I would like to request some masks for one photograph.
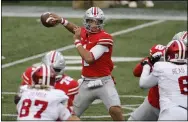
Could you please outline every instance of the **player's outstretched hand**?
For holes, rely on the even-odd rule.
[[[52,21],[56,22],[57,23],[61,23],[62,19],[61,17],[54,13],[50,13],[50,17],[54,18],[53,19]]]

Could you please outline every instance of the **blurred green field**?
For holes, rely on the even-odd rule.
[[[67,31],[60,25],[54,28],[46,28],[41,25],[37,20],[39,18],[6,17],[2,17],[2,54],[6,59],[2,60],[2,65],[8,63],[21,59],[32,56],[69,45],[73,44],[73,35]],[[113,56],[128,57],[144,57],[148,55],[150,47],[156,44],[162,44],[166,45],[170,41],[174,34],[180,31],[187,30],[187,21],[165,21],[165,22],[155,25],[137,30],[130,32],[126,34],[119,35],[114,37],[114,45]],[[113,71],[113,75],[117,83],[116,85],[119,95],[132,95],[147,96],[147,90],[140,89],[138,85],[138,78],[136,78],[132,75],[132,71],[134,67],[138,61],[133,62],[115,62],[116,67]],[[21,77],[22,72],[29,66],[35,63],[40,62],[41,58],[37,58],[26,62],[2,69],[2,92],[17,92],[20,83]],[[140,20],[125,20],[108,20],[105,26],[105,30],[110,33],[116,32],[122,30],[142,24],[147,23],[152,21]],[[8,95],[2,94],[2,110],[1,114],[16,114],[16,107],[13,102],[13,95]],[[83,116],[96,116],[109,115],[102,103],[95,105],[91,105],[87,111],[85,112]],[[143,102],[143,98],[134,98],[130,97],[126,98],[121,97],[122,105],[139,104]],[[79,56],[75,48],[61,52],[66,56]],[[77,80],[80,76],[80,71],[67,71],[65,72]],[[82,26],[82,20],[73,18],[68,20]],[[86,118],[82,120],[112,120],[108,117],[104,118]],[[16,120],[16,117],[2,116],[2,121],[12,120]],[[132,111],[127,109],[123,109],[125,114],[132,112]],[[80,64],[75,64],[74,66],[80,66]],[[124,118],[127,120],[128,115]]]

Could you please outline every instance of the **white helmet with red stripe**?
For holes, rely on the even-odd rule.
[[[184,44],[183,41],[179,40],[173,40],[167,44],[165,52],[165,60],[168,61],[178,63],[187,63],[187,48]]]
[[[187,42],[187,35],[188,35],[187,31],[181,31],[183,32],[178,32],[177,35],[176,33],[172,39],[173,40],[179,40],[183,41],[185,45],[188,45]]]
[[[99,30],[103,29],[105,17],[103,11],[98,7],[92,7],[88,9],[85,13],[83,23],[87,31],[88,31],[92,33],[96,33],[99,31],[92,31],[92,28],[89,22],[91,20],[97,21],[95,22],[97,23],[96,26]]]
[[[54,86],[55,80],[55,75],[56,77],[55,73],[56,74],[52,67],[48,65],[42,64],[42,65],[38,67],[33,71],[31,75],[32,81],[32,85],[37,85],[50,86]]]
[[[58,51],[53,50],[49,52],[42,58],[42,61],[44,64],[52,66],[55,71],[57,74],[58,75],[62,75],[64,73],[65,65],[66,65],[65,62],[63,55]]]

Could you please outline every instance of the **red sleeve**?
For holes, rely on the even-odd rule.
[[[72,114],[73,112],[73,101],[75,96],[78,92],[79,86],[78,82],[74,80],[72,80],[69,85],[69,87],[67,95],[69,96],[68,105],[67,107]]]
[[[33,67],[28,67],[22,75],[22,80],[21,85],[31,85],[32,83],[31,74],[33,70]]]
[[[76,80],[72,80],[69,85],[68,93],[67,94],[68,96],[77,94],[78,92],[79,85],[77,81]]]
[[[106,46],[112,46],[113,44],[113,39],[111,35],[107,33],[103,32],[100,36],[100,37],[97,43],[98,44]]]
[[[140,61],[136,66],[133,71],[133,75],[136,77],[140,77],[142,72],[143,67],[140,63]]]
[[[136,66],[133,71],[133,75],[136,77],[140,77],[142,73],[143,67],[141,64],[141,62],[149,58],[147,57],[146,57],[140,61]],[[152,66],[152,65],[148,60],[149,65]],[[152,70],[152,69],[151,68],[151,70]]]

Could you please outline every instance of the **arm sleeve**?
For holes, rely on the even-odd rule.
[[[104,53],[104,52],[108,52],[109,50],[110,49],[106,46],[101,45],[97,45],[93,47],[90,51],[92,53],[95,60],[99,59]]]
[[[142,73],[143,67],[141,64],[142,63],[138,63],[134,69],[133,71],[133,75],[136,77],[140,77]]]
[[[141,88],[150,88],[156,85],[157,85],[158,81],[158,78],[155,76],[151,74],[150,73],[150,66],[146,64],[143,68],[143,70],[140,78],[139,85]]]
[[[58,108],[59,112],[59,117],[57,117],[61,120],[67,120],[71,115],[69,111],[63,104],[59,104]]]

